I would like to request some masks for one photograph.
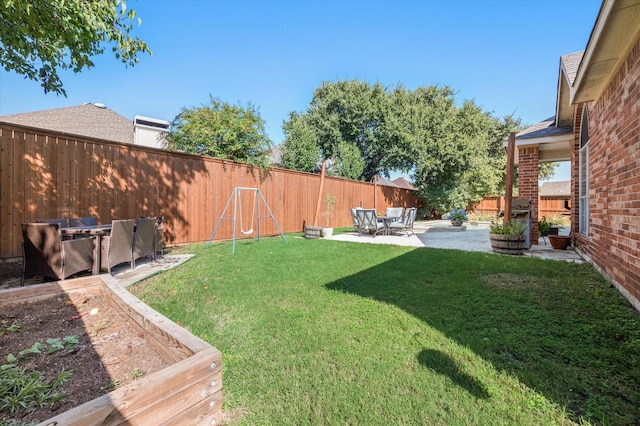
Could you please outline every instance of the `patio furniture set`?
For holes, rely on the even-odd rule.
[[[35,223],[22,223],[22,235],[23,269],[21,285],[28,279],[41,276],[46,279],[63,280],[80,272],[89,271],[94,275],[99,274],[103,268],[110,274],[115,266],[129,262],[131,270],[135,268],[135,262],[139,259],[155,259],[158,253],[162,254],[164,245],[162,219],[161,217],[143,217],[136,219],[114,220],[109,224],[98,225],[96,217],[74,218],[40,219]]]
[[[388,207],[385,212],[385,215],[378,216],[375,209],[366,209],[359,207],[351,209],[352,218],[355,232],[360,236],[364,233],[372,234],[374,237],[380,233],[387,235],[398,233],[406,233],[407,237],[414,233],[413,228],[417,209],[414,207],[406,209],[402,207]]]

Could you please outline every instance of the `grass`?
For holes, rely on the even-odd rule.
[[[183,266],[152,278],[130,289],[149,304],[223,352],[224,410],[229,425],[371,425],[375,424],[426,425],[636,424],[640,416],[640,318],[627,301],[590,266],[538,259],[508,257],[491,254],[305,239],[299,234],[287,236],[288,244],[279,238],[239,241],[232,256],[230,243],[218,243],[207,249],[202,245],[192,245],[182,249],[197,256]]]

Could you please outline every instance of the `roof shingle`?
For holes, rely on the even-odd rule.
[[[126,143],[134,143],[134,126],[132,121],[100,104],[87,103],[82,105],[70,107],[1,116],[0,121],[11,124],[15,124],[75,135]]]

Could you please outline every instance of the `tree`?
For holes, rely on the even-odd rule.
[[[307,119],[296,113],[291,113],[288,121],[284,123],[283,129],[285,136],[285,140],[283,144],[281,162],[280,167],[307,172],[314,172],[317,164],[320,160],[320,150],[316,133],[310,126]]]
[[[139,62],[138,53],[145,52],[152,54],[151,50],[143,40],[129,36],[136,14],[135,10],[127,10],[125,0],[0,0],[0,61],[6,71],[14,71],[32,80],[40,81],[45,93],[52,92],[67,96],[58,73],[62,70],[70,69],[77,73],[95,66],[90,57],[104,53],[106,45],[111,44],[115,56],[128,66],[133,66]],[[138,26],[142,22],[138,18]]]
[[[428,205],[442,211],[454,208],[466,208],[469,202],[479,200],[485,195],[497,193],[505,186],[506,156],[503,143],[509,133],[520,124],[510,116],[500,120],[468,100],[458,107],[453,89],[446,86],[431,86],[408,90],[401,86],[388,89],[377,83],[373,85],[359,81],[339,81],[335,83],[324,82],[315,92],[311,104],[305,113],[292,115],[297,120],[303,120],[308,133],[314,133],[323,159],[334,158],[333,173],[340,176],[369,181],[375,175],[389,176],[391,170],[410,171]]]
[[[353,80],[352,81],[324,82],[315,92],[311,103],[306,114],[310,124],[315,130],[324,159],[334,157],[340,160],[340,166],[335,171],[346,172],[340,176],[369,181],[380,172],[387,172],[382,162],[385,158],[385,114],[388,110],[387,105],[389,98],[385,89],[378,82],[372,86],[365,82]],[[358,173],[364,161],[363,169]],[[349,164],[354,160],[358,164]],[[357,151],[359,155],[352,155]]]
[[[184,108],[172,121],[167,139],[167,148],[176,151],[202,155],[242,162],[263,167],[268,166],[268,153],[272,142],[266,136],[264,124],[257,109],[250,104],[245,107],[238,105],[232,105],[213,98],[210,94],[210,104],[192,108]]]

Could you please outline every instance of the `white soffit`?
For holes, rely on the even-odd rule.
[[[640,33],[640,0],[605,0],[602,6],[589,40],[583,59],[571,91],[571,104],[582,103],[597,100],[601,95],[637,40]]]

